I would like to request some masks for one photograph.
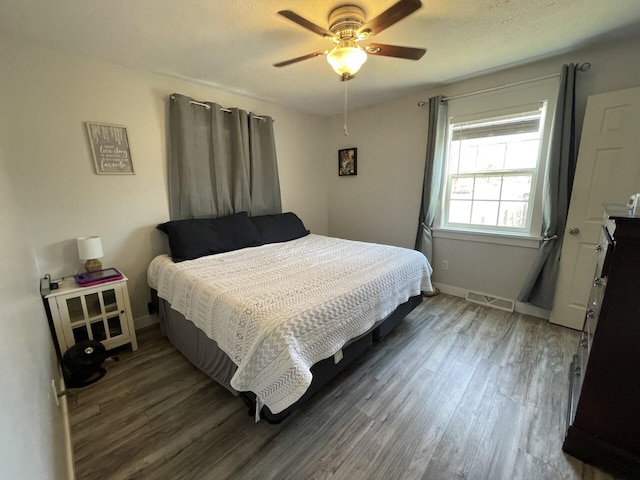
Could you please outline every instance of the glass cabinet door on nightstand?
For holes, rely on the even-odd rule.
[[[108,350],[125,337],[129,337],[128,325],[122,292],[120,284],[110,287],[84,294],[75,293],[61,296],[57,299],[61,317],[69,320],[62,324],[67,345],[72,345],[82,340],[88,339],[101,341]]]

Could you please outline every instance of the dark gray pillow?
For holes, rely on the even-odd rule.
[[[178,262],[194,259],[204,256],[227,252],[247,247],[263,245],[260,234],[254,225],[249,219],[247,212],[240,212],[235,214],[217,218],[191,219],[171,221],[158,225],[157,229],[167,234],[169,239],[169,244],[173,261]]]
[[[285,213],[250,217],[250,221],[254,224],[259,233],[264,244],[283,242],[303,237],[311,233],[304,225],[300,218],[295,214],[291,212]]]

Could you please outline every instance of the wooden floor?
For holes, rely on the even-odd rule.
[[[69,408],[77,479],[346,479],[609,479],[614,478],[561,452],[567,399],[569,363],[578,343],[578,333],[533,317],[483,307],[443,294],[426,300],[392,332],[282,424],[254,423],[242,401],[228,393],[185,360],[153,326],[139,333],[140,350],[119,353],[119,362],[107,361],[108,374],[94,385],[78,391]]]

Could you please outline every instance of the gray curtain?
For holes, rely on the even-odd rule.
[[[273,120],[269,117],[258,118],[243,110],[232,108],[230,112],[224,111],[220,105],[209,102],[193,103],[191,98],[175,93],[170,98],[169,116],[170,134],[170,153],[168,170],[169,182],[170,216],[171,220],[222,216],[246,210],[251,215],[281,213],[280,191],[273,129]]]
[[[442,187],[443,168],[445,164],[446,144],[446,137],[448,125],[448,108],[443,96],[437,96],[429,99],[429,118],[427,142],[427,148],[418,227],[415,244],[415,249],[422,252],[431,264],[433,260],[432,228],[439,204]]]
[[[253,119],[249,124],[250,191],[251,203],[250,215],[257,215],[281,213],[281,197],[275,147],[275,142],[272,117],[262,117],[262,119]]]
[[[543,204],[543,239],[531,270],[518,296],[517,300],[550,310],[553,306],[553,302],[559,267],[560,255],[575,172],[577,155],[575,127],[575,90],[577,65],[571,64],[562,66],[559,91],[554,115],[548,163],[545,175],[545,186]]]

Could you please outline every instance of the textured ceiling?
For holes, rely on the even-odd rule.
[[[100,58],[114,63],[210,84],[220,88],[320,115],[329,115],[341,112],[343,85],[322,56],[282,68],[272,67],[274,63],[328,48],[329,42],[277,15],[278,10],[289,9],[325,28],[328,14],[333,8],[346,3],[356,4],[363,8],[367,18],[373,18],[393,4],[394,0],[135,0],[0,0],[0,31],[9,37]],[[418,62],[385,57],[370,57],[356,78],[349,83],[350,109],[363,107],[478,73],[549,56],[609,37],[632,32],[640,27],[640,0],[424,0],[421,9],[372,38],[374,42],[427,48],[427,54]]]

